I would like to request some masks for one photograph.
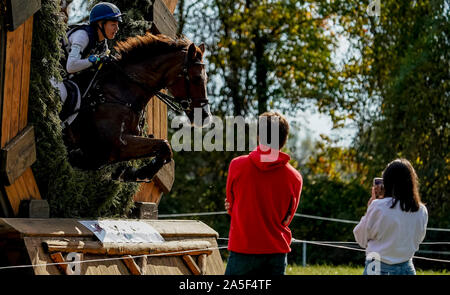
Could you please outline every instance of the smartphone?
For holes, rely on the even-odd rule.
[[[375,192],[377,200],[383,193],[384,188],[383,183],[383,178],[382,178],[377,177],[373,179],[373,185],[375,188]]]
[[[382,186],[383,184],[383,178],[381,178],[377,177],[373,179],[373,186]]]

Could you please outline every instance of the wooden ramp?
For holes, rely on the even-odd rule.
[[[149,244],[145,243],[133,244],[101,244],[93,233],[75,219],[37,219],[5,218],[0,220],[0,266],[34,265],[33,267],[4,270],[2,272],[15,271],[45,275],[73,274],[75,268],[68,268],[67,264],[55,264],[59,262],[73,262],[72,257],[77,256],[80,262],[79,272],[83,275],[219,275],[224,274],[224,267],[217,243],[218,234],[205,224],[199,221],[179,220],[138,220],[152,225],[163,237],[166,242],[159,244]]]

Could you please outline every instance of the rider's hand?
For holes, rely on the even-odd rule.
[[[88,57],[88,59],[91,63],[95,65],[96,64],[100,62],[101,60],[101,58],[97,55],[92,55]]]
[[[102,56],[94,55],[90,55],[88,59],[91,63],[95,65],[98,64],[107,64],[111,62],[112,60],[112,58],[108,55],[100,55]]]

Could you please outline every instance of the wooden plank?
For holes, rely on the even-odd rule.
[[[175,165],[174,161],[171,161],[171,162],[163,166],[159,172],[155,175],[154,180],[155,184],[161,189],[163,193],[169,193],[173,185],[175,177]]]
[[[148,131],[148,135],[150,134],[154,135],[153,132],[153,102],[158,99],[154,97],[149,101],[149,102],[147,105],[147,119]]]
[[[24,185],[24,180],[22,176],[21,176],[13,183],[12,187],[13,186],[17,194],[15,195],[16,203],[17,204],[18,202],[19,206],[18,211],[15,211],[18,209],[14,208],[14,210],[15,216],[18,217],[19,212],[22,206],[21,207],[22,200],[28,200],[31,198],[30,197],[27,192],[26,188]]]
[[[197,220],[141,220],[147,223],[154,227],[164,238],[175,237],[218,237],[218,233],[202,222]]]
[[[199,266],[200,270],[200,274],[202,274],[202,275],[206,274],[207,260],[207,255],[203,254],[201,255],[199,255],[197,261],[197,265]]]
[[[139,255],[156,254],[181,256],[187,253],[192,253],[192,255],[206,254],[209,255],[213,251],[209,249],[212,245],[207,241],[200,240],[180,241],[172,241],[160,243],[128,243],[124,244],[116,243],[103,243],[95,241],[76,241],[64,239],[65,240],[48,240],[43,242],[44,250],[49,253],[60,252],[68,253],[72,252],[103,255]]]
[[[25,181],[25,186],[27,190],[29,197],[30,195],[32,199],[38,199],[38,200],[42,199],[40,193],[34,176],[32,170],[30,166],[24,173],[23,175],[22,175]]]
[[[56,237],[88,237],[95,238],[94,234],[75,219],[64,219],[56,218],[44,219],[22,218],[0,218],[0,223],[5,223],[24,236],[28,236],[33,237],[37,236]],[[139,220],[142,222],[148,223],[165,238],[188,237],[196,238],[201,237],[211,237],[216,238],[218,237],[218,233],[202,222],[197,220]]]
[[[132,275],[142,275],[141,269],[140,268],[135,261],[131,255],[126,255],[122,260]]]
[[[194,275],[199,275],[201,274],[201,270],[200,269],[195,262],[191,255],[185,255],[181,257],[183,260]]]
[[[19,132],[19,114],[20,110],[21,90],[22,81],[23,59],[23,45],[25,28],[25,24],[22,24],[16,31],[7,33],[15,36],[14,44],[15,42],[14,50],[11,54],[13,66],[13,80],[11,85],[12,89],[12,96],[8,99],[12,100],[11,113],[9,114],[10,120],[9,140],[13,139]]]
[[[153,7],[153,23],[159,33],[166,35],[172,38],[176,38],[177,29],[178,25],[172,13],[164,3],[162,0],[154,0]]]
[[[62,274],[66,274],[67,270],[67,266],[69,266],[64,262],[66,262],[61,252],[56,252],[58,253],[53,253],[49,255],[54,263],[60,263],[56,265],[58,268],[62,273]]]
[[[161,120],[160,124],[161,128],[161,138],[167,140],[168,138],[168,122],[167,109],[167,105],[163,103],[162,103],[160,108],[161,114],[160,116]]]
[[[169,11],[173,14],[176,8],[178,0],[163,0],[164,3],[167,7]]]
[[[28,110],[29,91],[30,83],[31,54],[32,37],[33,29],[33,15],[25,23],[24,39],[23,52],[23,63],[21,93],[20,107],[19,118],[19,131],[23,129],[27,126]]]
[[[28,236],[33,237],[37,236],[58,237],[64,236],[65,237],[94,237],[94,234],[75,219],[60,219],[56,218],[46,219],[20,218],[5,218],[0,220],[2,220],[24,236]]]
[[[150,184],[153,186],[152,189],[150,196],[149,195],[150,202],[153,202],[159,205],[159,203],[161,199],[163,193],[160,187],[154,182]]]
[[[5,221],[4,219],[0,219],[0,235],[1,239],[0,240],[15,239],[19,238],[20,237],[20,233],[12,226],[6,222]]]
[[[36,151],[34,131],[33,126],[28,126],[24,130],[8,143],[5,147],[1,149],[1,160],[0,171],[4,179],[8,185],[12,184],[17,179],[36,161]]]
[[[160,135],[161,130],[160,125],[160,101],[158,100],[153,100],[153,133],[156,139],[157,138],[161,138],[161,133]]]
[[[12,61],[13,57],[13,53],[17,46],[16,42],[17,38],[15,38],[15,33],[8,32],[6,38],[6,45],[5,62],[4,80],[3,97],[2,118],[2,123],[1,142],[0,140],[1,147],[4,147],[10,139],[10,127],[11,123],[10,119],[10,115],[12,111],[13,84],[14,78],[14,65]]]
[[[7,0],[7,8],[9,19],[8,25],[8,29],[12,31],[16,30],[19,27],[30,17],[41,8],[41,0]]]

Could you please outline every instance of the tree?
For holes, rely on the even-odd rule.
[[[366,122],[361,123],[357,146],[360,151],[360,159],[370,167],[370,174],[374,176],[379,175],[387,163],[397,157],[405,157],[411,161],[417,172],[421,183],[420,192],[432,215],[430,217],[430,226],[450,227],[450,198],[448,186],[450,171],[449,164],[450,152],[449,148],[450,86],[450,52],[448,4],[445,7],[445,1],[423,0],[424,1],[383,1],[382,11],[383,15],[376,26],[372,27],[373,43],[366,46],[365,63],[371,64],[370,71],[367,80],[371,86],[378,94],[380,108],[373,113]]]
[[[343,92],[346,81],[339,78],[344,70],[350,75],[349,69],[339,69],[332,59],[332,55],[338,44],[338,35],[333,31],[336,23],[349,21],[339,15],[345,11],[336,5],[331,5],[326,1],[297,1],[283,0],[279,1],[200,1],[195,4],[179,8],[179,13],[185,13],[186,17],[180,17],[185,30],[208,44],[209,53],[208,60],[209,66],[208,73],[214,82],[223,81],[218,87],[211,86],[210,92],[215,100],[216,111],[237,115],[244,115],[261,113],[269,109],[277,108],[287,113],[295,114],[295,110],[305,107],[306,100],[313,100],[322,111],[329,111],[334,120],[340,119],[336,109],[348,109]]]

